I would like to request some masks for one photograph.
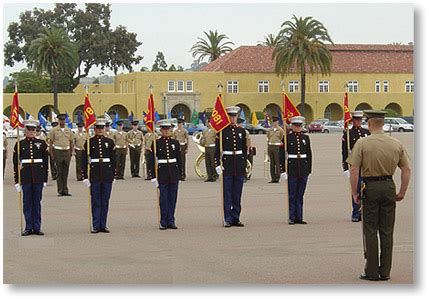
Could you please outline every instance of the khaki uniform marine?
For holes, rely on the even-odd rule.
[[[267,130],[267,138],[268,154],[270,161],[270,165],[271,183],[275,183],[279,182],[280,176],[280,149],[283,144],[284,136],[284,130],[279,127],[276,128],[272,127]],[[273,122],[278,122],[278,117],[272,117]]]
[[[139,177],[140,159],[143,146],[144,137],[143,133],[139,130],[137,129],[133,129],[127,133],[127,143],[129,148],[130,158],[130,165],[131,173],[132,177]],[[134,120],[133,125],[137,125],[139,121],[135,122]]]
[[[158,138],[158,135],[154,132],[148,132],[145,136],[145,150],[146,172],[146,180],[149,180],[155,178],[154,159],[154,154],[152,149],[154,141]]]
[[[51,145],[50,152],[52,158],[54,159],[58,174],[57,177],[57,186],[58,196],[70,196],[67,184],[70,162],[73,150],[73,132],[67,127],[63,127],[57,126],[49,131],[49,140]],[[65,121],[65,115],[61,114],[57,116],[60,121]]]
[[[117,131],[113,136],[113,140],[115,144],[116,152],[116,171],[117,179],[124,179],[124,175],[126,159],[127,151],[127,132],[121,131]]]
[[[188,146],[189,142],[188,137],[189,137],[188,132],[185,128],[181,128],[177,127],[173,132],[173,138],[178,141],[179,141],[180,146],[181,162],[181,176],[180,180],[182,180],[182,181],[186,179],[186,155],[188,151]],[[185,122],[181,119],[178,120],[179,124]]]
[[[115,132],[110,130],[106,130],[104,133],[104,136],[114,141],[114,135],[117,133]]]
[[[50,154],[49,157],[48,156],[49,162],[49,167],[51,171],[51,176],[52,180],[56,180],[57,176],[58,176],[57,169],[56,165],[55,164],[55,160],[52,158],[52,154]],[[48,149],[49,153],[51,153],[53,150],[51,148],[50,131],[46,137],[46,142],[48,145]],[[54,121],[50,124],[52,124],[52,129],[58,126],[58,122],[54,122]]]
[[[3,133],[3,178],[4,178],[6,162],[7,158],[7,154],[8,150],[7,152],[8,144],[7,137],[5,133]]]
[[[200,140],[200,144],[205,147],[205,162],[207,174],[207,178],[206,181],[211,182],[217,181],[216,180],[218,176],[217,173],[215,169],[215,163],[214,158],[215,160],[216,136],[216,132],[210,125],[208,128],[203,131],[202,136]]]
[[[76,168],[76,177],[77,181],[82,181],[83,179],[82,172],[82,158],[84,147],[84,145],[87,139],[87,134],[85,131],[79,132],[79,131],[74,134],[73,140],[75,156]],[[83,122],[82,124],[78,124],[78,126],[82,126],[83,128]]]
[[[363,180],[361,195],[353,194],[356,202],[362,201],[363,217],[364,250],[366,257],[365,271],[360,278],[367,280],[389,280],[392,263],[393,237],[395,218],[396,201],[401,200],[404,195],[408,184],[402,181],[401,190],[397,196],[395,185],[392,177],[397,167],[400,167],[403,175],[405,170],[409,180],[410,161],[409,156],[404,146],[397,140],[385,134],[381,125],[378,131],[371,130],[371,135],[358,140],[355,144],[352,151],[347,160],[351,167],[351,182],[357,186],[358,175],[359,169]],[[370,125],[371,118],[384,118],[385,111],[365,111],[369,120]],[[378,234],[380,239],[381,256],[378,252]]]

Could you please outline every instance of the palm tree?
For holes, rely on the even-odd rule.
[[[306,72],[308,71],[312,74],[319,71],[323,75],[329,75],[331,71],[332,57],[330,52],[325,43],[333,43],[326,29],[323,24],[312,17],[298,18],[294,15],[291,21],[287,21],[282,24],[282,28],[279,33],[280,37],[280,41],[274,49],[272,56],[275,61],[275,72],[283,77],[292,72],[296,72],[300,74],[301,86],[301,99],[300,112],[305,117],[305,84]]]
[[[45,72],[50,75],[51,81],[52,91],[54,95],[54,109],[58,114],[58,82],[60,75],[74,73],[78,64],[78,47],[75,43],[71,42],[67,34],[63,29],[54,27],[54,28],[45,30],[45,33],[40,34],[38,38],[32,41],[29,51],[29,58],[30,64],[38,74]]]
[[[264,41],[261,41],[256,45],[259,46],[275,47],[279,44],[280,38],[280,36],[279,35],[271,34],[271,33],[266,36],[264,36]]]
[[[222,42],[230,38],[224,34],[219,34],[216,29],[213,33],[210,29],[209,32],[203,32],[208,40],[206,40],[203,38],[199,37],[198,42],[193,45],[191,49],[192,55],[194,58],[198,56],[198,63],[205,58],[209,56],[209,63],[217,59],[228,52],[232,51],[232,48],[230,46],[234,45],[234,43],[230,41]]]

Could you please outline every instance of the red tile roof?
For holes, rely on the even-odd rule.
[[[413,46],[403,45],[386,45],[344,44],[330,45],[328,47],[331,51],[333,60],[331,73],[413,73]],[[221,71],[229,73],[274,73],[274,62],[272,59],[272,48],[261,46],[240,46],[231,52],[210,63],[199,71]]]

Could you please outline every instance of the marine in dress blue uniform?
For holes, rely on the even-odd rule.
[[[90,139],[89,160],[88,162],[87,142],[85,142],[84,151],[82,157],[82,177],[84,178],[83,182],[91,191],[92,228],[92,233],[96,233],[101,232],[106,233],[110,232],[107,226],[107,219],[112,186],[115,177],[116,159],[115,146],[113,140],[103,135],[106,121],[105,119],[97,119],[95,125],[95,136]],[[87,170],[89,161],[90,165],[89,175]]]
[[[281,162],[282,178],[287,178],[288,182],[289,202],[289,224],[307,224],[307,222],[303,220],[303,199],[308,179],[312,171],[312,153],[309,136],[302,133],[302,125],[306,118],[299,116],[290,118],[292,129],[287,137],[287,163],[285,163],[285,156],[284,152],[280,154]],[[285,164],[287,164],[287,175],[285,172]]]
[[[155,157],[157,161],[157,178],[150,179],[154,185],[154,186],[159,188],[160,192],[159,202],[160,208],[160,222],[159,227],[161,230],[172,229],[177,229],[175,222],[175,212],[177,200],[179,181],[181,177],[181,172],[182,162],[181,158],[180,145],[179,141],[172,138],[170,130],[172,126],[170,120],[162,120],[157,123],[159,123],[161,130],[161,137],[156,140],[156,153]]]
[[[20,145],[19,162],[18,159],[18,145],[15,144],[13,156],[14,171],[15,187],[18,192],[23,192],[23,211],[25,219],[25,230],[20,234],[27,236],[32,234],[39,235],[45,235],[41,230],[41,208],[42,192],[48,178],[48,147],[45,141],[35,138],[35,131],[38,124],[38,120],[27,120],[23,122],[26,129],[26,137],[20,141]],[[21,185],[19,185],[18,178],[18,169],[19,163],[21,166],[20,173]]]
[[[247,142],[245,129],[237,126],[237,117],[240,107],[236,106],[230,106],[225,109],[231,119],[231,124],[222,130],[222,150],[220,147],[219,133],[216,140],[216,151],[215,160],[216,170],[219,175],[223,174],[224,225],[227,228],[234,226],[241,227],[245,225],[240,221],[241,207],[241,200],[243,185],[245,179],[246,171]],[[223,170],[221,167],[221,158],[222,160]]]
[[[349,136],[350,150],[352,150],[355,144],[359,139],[370,135],[369,130],[361,127],[363,115],[363,111],[352,111],[352,120],[353,126],[349,130]],[[349,155],[348,149],[347,138],[347,133],[345,130],[342,139],[342,163],[344,174],[348,179],[350,177],[349,170],[349,165],[346,161]],[[352,222],[357,222],[361,221],[361,217],[360,204],[355,203],[351,195],[352,207]],[[355,191],[360,192],[362,182],[362,178],[359,176],[358,190]]]

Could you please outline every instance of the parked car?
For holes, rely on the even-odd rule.
[[[255,127],[250,123],[246,123],[244,126],[245,129],[249,131],[250,134],[266,134],[267,131],[269,127],[267,128],[265,124],[265,120],[259,120],[257,125]]]
[[[329,120],[327,119],[318,119],[316,120],[315,120],[309,124],[308,129],[309,133],[322,132],[323,132],[325,123],[329,122]]]
[[[342,133],[344,128],[344,124],[343,121],[329,121],[325,123],[324,122],[322,134],[323,133]]]
[[[383,128],[385,132],[413,132],[414,130],[414,125],[409,123],[405,120],[402,118],[385,117],[385,124]]]

